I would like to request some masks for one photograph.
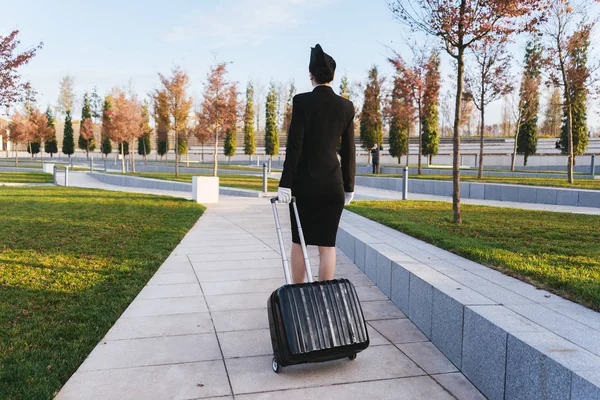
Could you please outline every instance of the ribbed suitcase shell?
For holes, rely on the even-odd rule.
[[[346,279],[299,284],[285,285],[273,292],[268,301],[268,313],[272,344],[275,357],[282,366],[311,362],[325,361],[352,356],[368,347],[369,339],[364,317],[356,291],[352,283]]]

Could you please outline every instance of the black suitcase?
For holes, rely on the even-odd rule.
[[[272,366],[274,372],[279,373],[282,367],[297,364],[328,361],[347,357],[352,360],[356,358],[357,353],[367,348],[369,344],[369,337],[361,306],[354,286],[348,279],[338,279],[327,281],[313,282],[310,265],[294,197],[292,202],[305,262],[308,283],[291,284],[289,266],[283,241],[276,204],[277,197],[271,199],[281,253],[286,284],[273,292],[269,298],[267,306],[270,332],[274,356]]]

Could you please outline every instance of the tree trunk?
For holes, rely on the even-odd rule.
[[[216,177],[218,176],[218,131],[215,132],[214,152],[214,159],[213,176]]]
[[[189,148],[187,153],[186,151],[186,167],[189,168]]]
[[[175,160],[176,165],[175,168],[175,177],[178,178],[179,176],[179,139],[178,141],[179,136],[177,131],[176,131],[175,150],[176,155]]]
[[[418,106],[419,128],[419,133],[418,154],[418,175],[422,175],[422,123],[421,106],[421,102],[419,99]]]
[[[125,172],[125,167],[124,150],[124,145],[123,141],[120,142],[121,146],[120,145],[121,149],[122,171],[123,175]]]
[[[568,183],[570,184],[574,184],[573,177],[574,156],[573,147],[572,121],[572,108],[571,103],[569,98],[568,109],[568,115],[567,122],[568,132],[567,130],[568,136]]]
[[[407,129],[407,136],[406,155],[406,165],[408,168],[409,164],[410,141],[409,143],[410,136],[410,121],[409,121]]]
[[[202,153],[202,164],[204,164],[204,142],[202,142],[202,151],[201,149]]]
[[[454,222],[459,224],[462,222],[460,206],[460,137],[459,130],[461,115],[461,108],[463,88],[464,66],[464,48],[459,47],[458,52],[457,84],[455,104],[455,112],[453,146],[453,216]]]
[[[481,115],[480,138],[480,146],[478,175],[478,179],[482,179],[483,175],[483,163],[484,143],[484,126],[485,128],[484,119],[485,114],[484,112],[485,108],[483,102],[483,97],[482,95],[481,110]]]
[[[28,146],[30,155],[30,159],[33,160],[33,154],[32,149],[31,142],[28,142]]]
[[[402,162],[401,161],[401,157],[403,156],[399,155],[398,156],[398,163],[400,166]]]
[[[18,145],[16,142],[15,144],[15,166],[18,167],[18,152],[17,147],[18,149]]]
[[[516,124],[516,130],[514,138],[514,142],[513,151],[511,162],[511,171],[514,172],[515,170],[517,151],[518,135],[521,123],[521,116],[519,116],[519,117]]]
[[[132,151],[131,150],[130,155],[132,167],[132,173],[136,173],[135,166],[135,161],[134,152]],[[130,145],[130,148],[133,149],[134,141],[132,141]]]

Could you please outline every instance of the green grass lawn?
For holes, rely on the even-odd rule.
[[[469,259],[497,269],[507,274],[549,290],[600,312],[600,216],[467,205],[461,205],[464,223],[458,226],[452,222],[452,204],[444,202],[414,201],[358,201],[347,207],[351,211]]]
[[[262,177],[260,176],[242,175],[224,174],[219,176],[220,180],[219,181],[221,186],[231,187],[252,190],[262,191]],[[179,178],[175,178],[174,172],[162,173],[145,173],[127,174],[140,177],[187,182],[192,183],[192,176],[213,176],[211,175],[203,174],[181,173],[179,174]],[[268,192],[276,192],[279,184],[279,180],[270,178],[268,180]]]
[[[56,187],[0,188],[0,399],[51,399],[74,372],[200,216],[205,208],[195,203],[177,198],[85,189]]]
[[[566,178],[516,177],[510,177],[484,176],[481,180],[477,180],[477,176],[461,174],[461,181],[511,184],[526,185],[543,186],[584,189],[600,190],[600,180],[579,178],[575,179],[573,184],[569,184]],[[452,180],[452,174],[443,174],[435,175],[425,174],[421,175],[411,174],[408,178],[413,179]],[[387,177],[402,178],[401,174],[382,174],[378,177]],[[370,174],[362,174],[362,176],[374,176]]]
[[[53,183],[53,178],[52,174],[50,174],[39,172],[0,172],[0,182],[5,183]]]

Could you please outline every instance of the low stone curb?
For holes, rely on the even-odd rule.
[[[90,176],[106,184],[129,187],[133,187],[160,190],[190,192],[192,192],[192,183],[170,181],[157,179],[126,176],[115,174],[109,174],[89,172]],[[247,189],[235,188],[221,186],[218,191],[222,195],[249,197],[268,197],[276,195],[275,193],[265,193]]]
[[[352,213],[345,210],[337,237],[337,245],[436,346],[488,399],[556,399],[587,400],[600,398],[600,314],[488,268],[457,256]],[[569,311],[564,314],[555,312],[555,308]]]
[[[470,182],[461,182],[461,198],[542,204],[600,208],[600,190],[571,189],[536,186]],[[408,192],[450,197],[452,196],[453,183],[450,181],[421,179],[409,179]],[[402,191],[402,178],[371,177],[367,176],[357,176],[355,181],[357,185],[389,190]]]

